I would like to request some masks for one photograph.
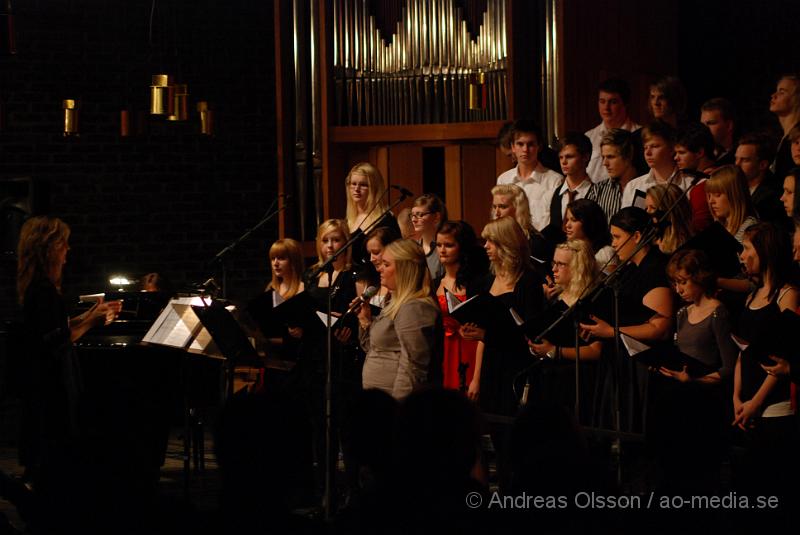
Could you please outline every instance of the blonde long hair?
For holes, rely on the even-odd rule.
[[[70,234],[70,227],[59,218],[44,216],[37,216],[27,220],[21,228],[17,251],[17,295],[19,303],[23,304],[26,291],[35,277],[46,277],[60,292],[62,277],[62,269],[57,252],[59,248],[67,244]]]
[[[579,297],[581,292],[594,280],[599,270],[594,254],[589,243],[585,240],[573,239],[556,246],[556,250],[563,250],[571,252],[571,258],[569,263],[570,277],[570,282],[564,287],[561,295],[568,304],[572,304]]]
[[[352,198],[350,191],[351,178],[355,175],[362,175],[367,178],[369,185],[369,191],[366,204],[367,210],[372,210],[368,218],[362,222],[361,227],[366,228],[375,221],[389,208],[384,195],[386,188],[385,182],[379,170],[373,164],[366,162],[362,162],[355,165],[349,172],[346,178],[345,182],[347,190],[347,197],[346,218],[348,225],[355,222],[357,218],[358,212],[356,205]],[[372,207],[377,201],[377,206]]]
[[[492,196],[497,195],[501,195],[508,196],[512,202],[514,207],[515,213],[514,217],[521,227],[526,237],[538,233],[532,223],[529,201],[525,192],[521,187],[513,184],[501,184],[493,187],[491,191]],[[493,219],[494,210],[491,215]]]
[[[273,273],[271,280],[267,288],[279,293],[280,286],[281,282],[286,282],[288,287],[288,292],[282,297],[288,298],[292,297],[299,292],[304,266],[302,248],[299,242],[290,238],[276,240],[271,246],[269,250],[269,256],[270,262],[278,257],[284,257],[288,259],[292,271],[291,276],[285,276],[281,279]]]
[[[396,288],[392,293],[391,299],[383,310],[382,314],[394,319],[400,307],[404,304],[415,299],[426,301],[435,306],[434,302],[431,296],[431,279],[424,253],[420,245],[411,240],[403,239],[394,241],[385,247],[384,254],[389,253],[394,257],[395,265]]]
[[[319,225],[316,240],[316,249],[318,257],[318,261],[313,267],[313,269],[320,267],[325,263],[326,259],[323,255],[322,250],[322,241],[325,235],[332,231],[337,231],[341,233],[345,243],[350,239],[349,228],[347,222],[341,219],[328,219]],[[351,255],[352,249],[348,249],[348,251],[344,254],[345,258],[345,265],[343,269],[349,269],[351,265]]]
[[[507,216],[489,222],[484,228],[481,237],[492,242],[497,250],[496,258],[491,264],[492,273],[502,272],[510,275],[515,282],[519,280],[526,268],[530,266],[530,249],[528,241],[521,227],[513,217]]]
[[[646,194],[652,197],[654,201],[661,203],[655,208],[661,212],[673,207],[669,217],[670,226],[665,229],[659,245],[660,250],[666,254],[671,254],[692,237],[693,233],[690,225],[692,217],[691,207],[681,188],[675,184],[657,184],[647,190]]]
[[[704,185],[706,194],[715,193],[722,193],[726,195],[730,208],[730,215],[726,218],[715,218],[734,236],[748,216],[755,216],[755,212],[747,184],[747,179],[739,167],[732,165],[726,165],[714,171]]]

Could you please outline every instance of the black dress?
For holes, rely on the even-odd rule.
[[[796,451],[791,450],[795,443],[795,417],[791,415],[767,417],[760,416],[754,419],[754,427],[746,432],[738,433],[736,438],[745,446],[745,454],[739,467],[735,472],[737,487],[748,492],[770,492],[781,497],[781,503],[784,503],[784,494],[795,488],[796,482],[793,478],[797,468]],[[747,342],[755,340],[768,324],[777,321],[781,313],[779,303],[786,291],[781,289],[770,301],[767,305],[757,309],[750,308],[751,296],[739,318],[739,323],[736,333],[738,337]],[[741,383],[740,398],[743,402],[752,399],[767,376],[756,359],[750,357],[745,351],[740,358]],[[779,403],[787,403],[790,399],[790,381],[788,377],[777,376],[778,383],[766,397],[761,407],[762,412],[768,407]],[[779,460],[781,469],[775,471],[775,464]]]
[[[614,340],[610,339],[611,343],[604,346],[604,352],[598,372],[600,376],[598,391],[600,397],[596,404],[595,425],[609,428],[613,426],[615,382],[616,370],[619,370],[619,382],[620,424],[623,431],[640,432],[644,430],[649,373],[646,366],[639,364],[629,357],[623,345],[620,341],[620,360],[615,362]],[[655,315],[654,311],[643,304],[644,296],[656,287],[670,288],[666,272],[667,257],[652,246],[639,265],[629,264],[624,268],[626,272],[618,279],[619,289],[619,327],[639,325],[646,323]],[[602,318],[613,326],[613,314]],[[650,345],[658,345],[650,341],[644,341]]]
[[[508,321],[499,321],[495,326],[487,328],[484,344],[480,383],[480,407],[485,412],[503,415],[512,415],[516,413],[525,379],[518,376],[521,372],[533,363],[525,338],[520,330],[509,328]],[[532,271],[526,270],[511,292],[496,296],[506,308],[513,308],[526,322],[541,314],[543,303],[542,280]],[[484,291],[489,292],[495,277],[491,274],[485,281]]]
[[[558,361],[544,360],[536,370],[531,379],[531,387],[529,403],[542,402],[561,405],[571,411],[574,411],[575,393],[575,361],[563,359]],[[580,373],[581,413],[579,417],[582,422],[588,421],[594,396],[596,369],[598,363],[580,358],[579,369]],[[559,348],[574,348],[576,340],[573,320],[568,316],[543,338]],[[536,331],[541,332],[548,327],[570,307],[563,300],[558,299],[547,306],[543,313],[535,319]],[[579,344],[582,349],[590,343],[579,337]]]
[[[656,374],[651,385],[652,410],[648,417],[648,441],[652,444],[662,471],[662,482],[665,492],[713,492],[719,484],[720,466],[725,447],[724,438],[731,421],[729,385],[738,350],[731,337],[731,322],[725,306],[720,304],[712,313],[698,323],[691,323],[688,318],[688,307],[681,308],[676,315],[677,322],[676,343],[680,351],[717,370],[721,378],[720,383],[703,383],[695,381],[684,383]]]
[[[327,313],[328,307],[328,293],[331,292],[331,312],[343,314],[348,310],[349,305],[356,296],[355,284],[356,272],[350,269],[341,271],[334,280],[331,288],[319,286],[319,277],[311,277],[314,269],[310,268],[303,276],[305,289],[315,302],[317,311]],[[344,319],[344,326],[350,327],[353,334],[348,343],[342,344],[333,338],[333,356],[342,356],[334,360],[338,376],[354,377],[360,384],[360,367],[357,334],[358,330],[357,319],[352,315]],[[303,336],[304,354],[309,356],[312,362],[306,363],[313,366],[314,370],[319,373],[324,373],[324,357],[326,349],[326,337],[325,326],[321,321],[316,328]],[[337,329],[343,325],[338,322],[332,328]],[[357,373],[352,367],[358,367]]]
[[[22,390],[23,412],[20,451],[20,463],[35,472],[41,466],[62,458],[75,445],[79,432],[79,418],[78,407],[82,386],[79,364],[70,339],[69,319],[62,296],[51,282],[43,277],[31,282],[25,293],[23,311],[24,337],[30,356],[22,366],[23,377],[26,387]]]

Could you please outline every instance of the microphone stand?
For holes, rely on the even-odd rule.
[[[332,519],[332,493],[333,471],[334,465],[331,459],[333,449],[332,404],[332,300],[334,263],[344,253],[363,235],[368,234],[396,206],[405,200],[409,196],[402,192],[400,198],[393,203],[371,224],[364,230],[358,229],[347,242],[321,265],[312,272],[310,276],[312,280],[318,277],[323,272],[327,273],[328,279],[326,333],[325,384],[325,469],[323,500],[324,516],[327,521]],[[377,206],[377,200],[370,212]]]
[[[534,339],[539,342],[567,317],[572,316],[576,331],[575,336],[576,351],[575,368],[575,414],[577,419],[580,400],[579,357],[579,311],[585,304],[596,301],[606,289],[611,289],[613,293],[614,316],[613,321],[615,343],[614,350],[614,359],[613,420],[615,438],[612,447],[612,453],[617,461],[617,483],[621,483],[622,477],[620,436],[621,432],[621,418],[619,385],[621,380],[621,360],[619,313],[619,293],[623,277],[629,270],[637,253],[653,243],[658,237],[664,223],[675,208],[699,182],[702,177],[696,177],[692,183],[655,222],[651,222],[645,230],[633,251],[620,265],[603,280],[598,280],[610,259],[601,271],[597,278],[585,286],[576,302],[567,309],[538,335]],[[620,247],[624,246],[634,235],[630,234]]]
[[[270,221],[288,206],[288,196],[282,206],[273,210],[279,198],[274,199],[270,205],[262,218],[256,225],[249,229],[245,230],[244,233],[222,249],[210,260],[209,264],[220,263],[222,275],[222,279],[221,294],[223,298],[227,298],[227,268],[226,259],[227,255],[234,251],[237,247],[254,233]]]

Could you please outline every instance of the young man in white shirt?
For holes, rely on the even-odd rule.
[[[643,129],[642,133],[645,160],[650,168],[648,173],[630,181],[623,192],[621,207],[634,206],[644,207],[646,193],[649,188],[658,184],[674,183],[685,190],[691,182],[690,178],[680,177],[674,159],[674,146],[676,138],[675,129],[669,124],[663,121],[655,121]]]
[[[638,130],[640,126],[631,120],[626,109],[630,99],[630,88],[625,80],[617,79],[608,79],[600,84],[598,88],[598,111],[602,121],[598,126],[585,133],[592,143],[592,154],[587,169],[587,174],[593,182],[597,183],[609,178],[607,171],[604,166],[601,151],[601,140],[612,129],[622,129],[632,132]]]
[[[517,162],[517,166],[501,174],[497,180],[497,184],[515,184],[524,190],[528,198],[533,226],[540,231],[550,223],[550,204],[555,188],[561,185],[563,177],[554,171],[543,166],[538,158],[541,147],[541,136],[537,127],[531,120],[517,120],[512,128],[512,152]]]

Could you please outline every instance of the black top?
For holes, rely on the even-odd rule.
[[[340,272],[333,282],[331,301],[332,311],[342,313],[347,311],[350,303],[356,297],[355,284],[356,272],[351,269]],[[316,303],[317,310],[327,312],[329,287],[319,287],[319,277],[310,277],[315,268],[310,268],[304,273],[303,278],[305,289]]]
[[[480,406],[485,412],[510,415],[516,412],[524,380],[519,380],[516,385],[517,395],[515,395],[514,382],[518,374],[533,362],[524,336],[520,330],[510,331],[505,328],[490,329],[486,332],[481,374],[481,385]],[[543,303],[542,280],[532,271],[526,270],[511,292],[496,296],[507,308],[512,307],[524,321],[528,321],[541,314]],[[485,280],[484,291],[489,292],[495,276],[490,274]]]
[[[563,347],[575,347],[575,329],[573,317],[569,316],[563,320],[543,338],[556,346]],[[541,333],[546,328],[559,318],[569,307],[563,300],[559,298],[549,303],[541,314],[535,318],[534,322],[537,333]],[[585,346],[590,343],[580,337],[580,346]],[[581,322],[586,314],[581,313]]]
[[[739,322],[736,334],[741,340],[748,343],[756,339],[759,332],[767,328],[768,324],[779,321],[781,313],[778,302],[786,291],[782,290],[776,294],[768,304],[758,309],[749,308],[755,293],[751,294],[739,317]],[[741,397],[743,401],[751,399],[760,387],[767,375],[757,360],[750,357],[747,353],[743,353],[741,359]],[[781,401],[789,400],[790,396],[789,381],[779,377],[779,383],[767,396],[762,406],[764,408]]]
[[[368,269],[372,266],[369,253],[366,247],[366,235],[362,233],[353,243],[352,248],[352,263],[356,271],[364,265]],[[393,214],[389,212],[374,225],[371,229],[376,229],[382,227],[387,227],[395,231],[399,238],[401,235],[399,225]]]
[[[355,284],[356,272],[351,269],[341,271],[332,284],[331,307],[332,312],[343,314],[349,309],[349,305],[356,296]],[[324,370],[324,350],[326,342],[325,330],[326,326],[320,321],[317,328],[308,333],[304,332],[302,343],[304,347],[302,351],[307,357],[306,365],[311,365],[318,373]],[[336,331],[342,326],[349,327],[353,333],[347,343],[342,344],[334,337],[332,341],[334,350],[338,353],[347,351],[349,356],[345,358],[339,358],[340,374],[343,366],[351,364],[358,359],[359,352],[358,333],[358,323],[355,315],[349,315],[333,325],[332,330]],[[319,277],[310,278],[314,268],[310,268],[303,276],[306,291],[315,300],[317,310],[327,313],[328,287],[319,287]]]
[[[621,288],[620,293],[619,313],[620,317],[620,326],[638,325],[646,323],[656,312],[644,305],[642,301],[645,295],[653,289],[661,287],[669,288],[670,286],[666,272],[668,258],[655,247],[650,247],[650,250],[639,265],[630,264],[627,268],[629,272],[623,276],[624,283]]]
[[[751,198],[755,207],[760,221],[774,222],[783,227],[789,229],[791,228],[791,222],[787,216],[782,202],[780,199],[782,192],[775,184],[775,181],[768,176],[756,188],[751,194]]]

